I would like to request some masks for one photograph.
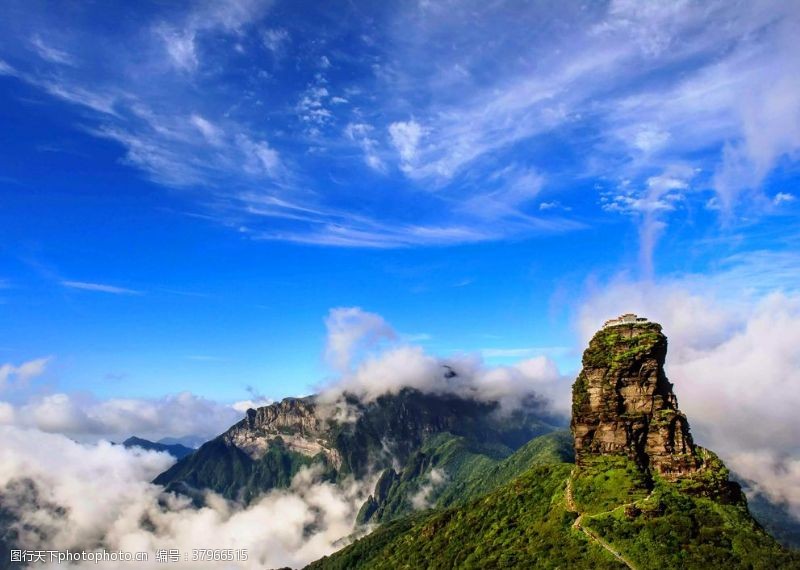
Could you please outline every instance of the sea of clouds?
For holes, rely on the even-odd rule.
[[[109,551],[147,552],[151,558],[147,564],[135,563],[137,568],[164,568],[154,557],[158,549],[177,549],[191,558],[171,565],[186,568],[245,568],[298,567],[336,550],[338,541],[352,532],[354,519],[374,481],[351,481],[341,485],[320,482],[315,471],[306,469],[297,474],[289,489],[271,491],[246,508],[209,492],[206,507],[193,507],[187,499],[164,493],[162,488],[148,482],[175,461],[168,454],[126,448],[103,441],[95,444],[77,443],[62,435],[5,425],[0,430],[0,506],[15,519],[12,527],[20,533],[19,545],[33,549],[66,550],[91,550],[101,547]],[[191,562],[193,549],[245,549],[249,555],[246,562],[218,563]],[[98,567],[92,562],[70,565],[36,565],[43,568]],[[103,563],[102,568],[132,568],[132,562]]]

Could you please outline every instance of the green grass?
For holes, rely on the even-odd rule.
[[[783,549],[752,519],[744,505],[724,505],[707,498],[690,496],[680,492],[674,486],[658,481],[650,499],[637,503],[637,509],[620,509],[607,513],[584,518],[583,524],[597,533],[620,550],[640,568],[687,569],[734,568],[760,569],[785,568],[800,568],[800,558],[797,554]]]
[[[642,499],[648,495],[648,479],[631,460],[624,456],[618,455],[589,457],[574,478],[573,491],[576,504],[581,512],[586,512],[590,514],[606,511],[622,504],[628,503]]]
[[[680,486],[655,476],[651,491],[633,463],[623,456],[604,456],[577,469],[570,463],[535,464],[522,474],[485,495],[457,505],[396,520],[333,555],[310,564],[310,570],[454,568],[475,569],[511,568],[580,569],[625,568],[609,553],[572,525],[578,515],[567,511],[564,498],[567,478],[573,475],[573,498],[583,516],[581,525],[603,539],[641,569],[745,569],[800,568],[800,553],[784,549],[752,519],[744,502],[723,503],[710,497],[687,493]],[[531,447],[545,448],[546,444],[541,440]],[[513,459],[506,464],[510,472]]]
[[[534,466],[524,474],[491,493],[457,508],[450,508],[425,516],[418,515],[392,523],[334,555],[311,564],[308,568],[316,570],[373,569],[420,569],[457,568],[462,569],[525,568],[615,569],[624,567],[603,549],[588,541],[583,534],[571,528],[575,515],[565,510],[563,499],[565,482],[572,468],[570,463]]]

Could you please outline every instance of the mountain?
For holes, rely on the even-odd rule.
[[[800,554],[783,548],[752,518],[740,486],[729,479],[728,469],[712,452],[694,444],[686,416],[680,412],[674,391],[663,370],[668,345],[659,325],[634,318],[612,322],[594,335],[583,357],[583,369],[574,384],[571,429],[576,461],[572,463],[557,455],[549,461],[517,464],[522,472],[479,497],[465,493],[464,500],[444,508],[395,519],[338,552],[309,565],[310,570],[373,568],[675,568],[800,568]]]
[[[142,449],[168,453],[179,460],[193,453],[195,450],[180,444],[166,444],[158,442],[154,442],[141,438],[132,435],[121,444],[127,448],[138,447]]]
[[[780,543],[784,546],[795,549],[800,549],[800,522],[790,511],[789,507],[784,503],[776,502],[762,492],[749,486],[745,480],[746,492],[748,499],[748,508],[758,522]]]
[[[166,437],[159,439],[156,443],[171,445],[179,444],[194,450],[198,448],[207,441],[207,438],[194,435],[187,435],[180,437]]]
[[[213,490],[228,498],[247,503],[270,489],[288,487],[300,468],[314,466],[325,480],[337,482],[351,476],[359,480],[381,474],[375,491],[359,516],[359,522],[383,522],[433,503],[451,484],[476,485],[468,476],[503,461],[535,437],[552,431],[563,425],[562,421],[546,414],[535,400],[514,411],[503,410],[497,402],[482,402],[450,394],[428,394],[410,388],[395,394],[387,394],[366,402],[349,395],[343,401],[329,402],[319,397],[291,398],[257,409],[248,410],[245,418],[158,476],[153,482],[202,501],[202,490]],[[449,475],[438,480],[444,466],[448,467]],[[455,374],[447,368],[442,374]]]

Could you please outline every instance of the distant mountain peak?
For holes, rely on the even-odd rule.
[[[194,449],[180,444],[167,444],[159,442],[155,442],[135,436],[131,436],[124,441],[122,445],[127,448],[132,448],[137,447],[149,451],[166,452],[179,460],[194,452]]]

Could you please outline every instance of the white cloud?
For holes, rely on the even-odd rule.
[[[88,291],[100,292],[121,295],[142,295],[141,291],[105,284],[77,281],[64,280],[60,282],[64,287]]]
[[[371,125],[364,123],[349,123],[345,128],[344,133],[350,140],[359,144],[364,154],[364,158],[367,165],[374,170],[381,172],[385,171],[385,166],[378,152],[378,144],[372,135],[374,129]]]
[[[528,397],[539,397],[541,405],[553,404],[556,412],[565,412],[564,395],[569,391],[569,382],[560,374],[556,365],[550,358],[543,356],[533,357],[510,366],[486,366],[478,355],[463,355],[441,358],[427,354],[422,347],[411,344],[400,336],[378,315],[365,312],[358,308],[339,308],[331,311],[326,321],[328,336],[327,359],[341,375],[321,389],[322,402],[336,402],[346,393],[355,395],[367,403],[385,394],[395,394],[406,388],[413,388],[426,393],[443,394],[448,393],[487,402],[498,402],[504,410],[514,410],[529,403]]]
[[[187,499],[161,494],[161,488],[147,482],[175,461],[168,454],[126,449],[103,442],[93,445],[81,445],[61,436],[0,426],[3,445],[0,449],[0,486],[6,511],[14,514],[23,549],[93,550],[99,546],[107,549],[150,553],[149,564],[137,564],[137,568],[157,568],[164,565],[154,560],[154,552],[160,548],[177,548],[186,553],[198,548],[247,549],[249,561],[228,563],[229,568],[297,567],[337,550],[337,543],[351,533],[357,510],[366,498],[369,486],[346,482],[340,486],[318,482],[316,473],[308,470],[300,471],[289,489],[269,492],[245,508],[211,494],[207,495],[205,508],[194,508]],[[123,568],[131,565],[127,563],[104,564],[104,568]],[[194,563],[181,561],[175,567],[192,568]]]
[[[6,75],[7,76],[15,76],[19,74],[11,65],[4,61],[5,60],[0,59],[0,76]]]
[[[326,354],[326,361],[336,370],[342,372],[350,369],[359,357],[361,352],[374,346],[383,340],[396,338],[396,333],[386,321],[379,315],[365,311],[358,307],[341,307],[330,310],[325,322],[327,331]]]
[[[217,145],[221,142],[221,130],[209,121],[201,116],[196,114],[190,115],[190,121],[201,133],[209,143]]]
[[[619,1],[587,8],[562,3],[559,10],[519,11],[513,21],[501,8],[475,3],[456,11],[442,8],[426,9],[424,17],[416,8],[401,15],[395,29],[392,73],[383,75],[388,87],[405,94],[429,133],[425,147],[414,149],[413,177],[442,187],[489,160],[508,155],[509,150],[553,134],[560,139],[576,123],[589,125],[590,137],[568,135],[570,146],[586,158],[572,167],[593,176],[630,178],[637,187],[669,163],[704,164],[718,195],[719,212],[724,218],[739,206],[746,205],[749,216],[765,210],[760,184],[782,157],[794,162],[800,154],[800,63],[794,54],[800,49],[800,12],[795,5],[768,1],[738,4],[724,2],[655,4]],[[528,18],[565,23],[565,34],[530,39]],[[643,227],[645,238],[652,243],[669,222],[666,215]],[[443,79],[444,69],[465,68],[463,76]],[[480,41],[502,28],[503,42]],[[417,31],[413,39],[404,36],[412,24]],[[470,80],[472,69],[481,80]],[[491,81],[483,72],[491,67]]]
[[[224,49],[247,50],[248,40],[259,39],[277,58],[291,41],[285,28],[256,25],[271,3],[245,0],[226,0],[159,12],[144,32],[112,38],[132,47],[118,52],[114,70],[93,71],[61,65],[57,76],[30,51],[31,37],[52,52],[58,33],[24,30],[13,40],[24,47],[0,70],[79,108],[80,124],[93,135],[116,141],[124,148],[124,160],[160,184],[192,188],[207,216],[253,236],[342,247],[397,247],[484,241],[578,227],[549,214],[547,224],[491,195],[497,188],[491,177],[496,165],[515,162],[555,183],[545,205],[555,203],[564,178],[552,161],[542,161],[555,139],[578,158],[566,165],[572,176],[623,177],[644,193],[649,179],[672,164],[704,165],[703,185],[716,187],[715,211],[725,217],[745,203],[751,216],[772,208],[758,186],[781,159],[796,160],[800,146],[798,68],[798,10],[793,4],[762,1],[743,4],[718,1],[664,5],[611,2],[586,8],[569,2],[552,11],[535,4],[510,16],[504,5],[467,0],[458,6],[409,4],[381,12],[379,42],[371,31],[361,37],[369,52],[342,53],[341,61],[374,66],[375,79],[365,86],[359,78],[342,88],[339,77],[326,78],[322,52],[309,51],[301,61],[315,76],[296,90],[265,89],[264,77],[282,81],[256,57],[250,63],[259,68],[241,89],[218,89],[230,60]],[[399,216],[389,220],[378,195],[369,202],[344,201],[317,169],[300,172],[315,152],[339,166],[352,157],[347,142],[357,143],[369,168],[389,174],[386,164],[394,151],[411,187],[399,185],[392,194],[393,203],[417,199],[420,189],[438,192],[416,234],[404,236],[408,221]],[[321,212],[312,222],[296,219],[297,212],[272,208],[269,223],[252,213],[256,205],[241,196],[265,195]],[[673,207],[641,227],[646,242],[653,243],[683,209]],[[290,140],[298,119],[312,148],[300,149]],[[620,192],[619,209],[642,198]],[[506,210],[515,223],[482,213]],[[148,106],[151,116],[137,115],[136,108]],[[91,35],[76,24],[69,33]],[[272,223],[281,211],[285,224]],[[239,133],[253,144],[239,144]],[[353,113],[340,123],[338,113]]]
[[[238,50],[236,58],[255,55],[248,52],[249,41],[258,37],[270,51],[285,53],[290,39],[287,30],[271,26],[263,32],[257,22],[269,8],[269,2],[226,0],[222,2],[196,4],[185,10],[158,10],[142,29],[128,29],[96,39],[99,43],[130,46],[116,52],[115,66],[79,66],[62,66],[56,76],[37,57],[22,50],[19,73],[8,66],[22,81],[78,108],[73,110],[83,131],[121,145],[122,161],[161,185],[184,188],[198,207],[191,207],[191,215],[206,216],[251,237],[339,247],[388,248],[468,243],[500,239],[504,236],[570,230],[577,226],[564,220],[518,220],[514,223],[497,224],[482,213],[487,210],[460,208],[460,202],[447,197],[430,204],[424,219],[411,224],[402,214],[387,220],[377,193],[369,203],[342,201],[331,184],[302,169],[309,157],[324,154],[334,162],[351,159],[344,138],[360,146],[367,167],[388,175],[387,157],[397,142],[402,156],[427,165],[428,123],[417,118],[396,123],[392,129],[383,117],[403,116],[399,110],[386,111],[380,102],[367,104],[364,86],[356,83],[343,87],[336,85],[340,78],[326,78],[322,53],[312,53],[304,63],[312,63],[314,76],[303,88],[282,94],[297,103],[282,104],[263,91],[265,80],[277,80],[278,66],[265,70],[260,57],[251,58],[254,66],[261,68],[247,80],[254,84],[246,89],[219,89],[225,66],[232,63],[225,49]],[[306,155],[292,143],[293,121],[300,118],[305,136],[313,140]],[[59,35],[41,26],[35,32],[49,44]],[[70,30],[71,37],[95,37],[75,22]],[[398,188],[397,198],[400,202],[414,195],[416,189]],[[19,33],[23,47],[30,44],[30,30]],[[275,199],[271,208],[264,208],[260,198]],[[351,113],[348,119],[339,123],[338,113]],[[481,188],[477,179],[470,186]],[[266,124],[275,130],[265,133]]]
[[[677,164],[664,169],[661,174],[647,178],[644,189],[631,188],[624,184],[621,193],[606,193],[601,196],[601,205],[604,210],[635,216],[639,224],[639,261],[642,274],[647,277],[652,276],[654,271],[653,255],[658,240],[667,227],[665,214],[675,210],[690,190],[690,183],[696,174],[695,170],[685,165]]]
[[[73,104],[78,105],[109,116],[118,116],[115,107],[118,102],[117,96],[113,93],[94,88],[86,88],[64,80],[56,79],[33,79],[29,77],[24,77],[28,82],[53,96]]]
[[[275,29],[267,29],[262,32],[262,40],[265,47],[276,56],[282,55],[286,45],[291,40],[287,30],[280,28]]]
[[[773,199],[773,204],[777,206],[783,204],[791,203],[796,201],[796,197],[792,194],[784,192],[778,192]]]
[[[414,510],[423,510],[428,508],[432,505],[431,496],[435,489],[447,481],[447,475],[445,471],[434,467],[427,475],[426,480],[414,494],[410,498],[412,506]]]
[[[155,31],[162,41],[165,49],[173,65],[178,69],[185,72],[194,72],[201,64],[198,54],[198,46],[203,34],[212,31],[219,31],[229,34],[239,34],[243,26],[260,16],[270,4],[261,0],[219,0],[221,1],[200,4],[188,11],[182,21],[170,24],[162,23],[156,27]]]
[[[313,84],[308,86],[308,88],[302,93],[296,106],[296,110],[298,117],[305,125],[308,134],[313,137],[318,137],[321,133],[323,128],[332,122],[333,118],[333,113],[327,108],[326,104],[330,96],[324,77],[319,75]]]
[[[786,505],[795,519],[800,520],[800,458],[787,456],[767,450],[734,453],[729,459],[728,466],[750,482],[753,492],[767,496],[773,502]]]
[[[261,141],[253,140],[245,135],[240,134],[236,139],[245,157],[245,170],[256,175],[265,175],[269,177],[278,177],[282,172],[283,166],[278,152],[265,141]]]
[[[75,62],[71,55],[64,51],[53,47],[45,43],[43,39],[40,36],[36,35],[31,38],[30,43],[38,55],[43,59],[49,62],[65,65],[75,65]]]
[[[246,400],[238,401],[232,404],[231,407],[238,412],[244,415],[248,409],[257,409],[261,407],[267,406],[273,403],[273,399],[260,399],[256,400]]]
[[[196,30],[189,29],[184,31],[166,28],[159,30],[167,52],[175,67],[184,71],[193,71],[198,67],[199,63],[195,45]]]
[[[498,402],[503,410],[510,411],[528,405],[531,397],[556,412],[562,413],[566,411],[565,398],[569,390],[569,381],[560,374],[554,362],[546,356],[540,356],[521,361],[511,366],[486,366],[480,358],[474,355],[458,355],[447,358],[440,358],[427,354],[421,347],[401,344],[379,351],[364,359],[355,371],[345,374],[333,383],[323,388],[321,394],[323,401],[336,401],[345,393],[354,394],[366,402],[373,401],[383,394],[395,394],[408,387],[425,393],[442,394],[451,394],[486,402]]]
[[[6,415],[14,420],[18,426],[34,428],[49,433],[59,433],[83,440],[95,440],[99,438],[124,439],[133,434],[153,441],[168,436],[180,437],[189,435],[209,439],[221,433],[242,417],[241,407],[245,404],[261,405],[261,402],[242,402],[229,406],[186,392],[152,399],[114,398],[103,400],[80,394],[54,393],[33,396],[24,403],[13,408]],[[27,374],[35,372],[32,366]]]
[[[659,129],[654,127],[646,126],[637,131],[634,137],[633,144],[640,150],[645,153],[650,153],[663,147],[668,142],[670,137],[668,132]]]
[[[462,202],[458,209],[465,212],[478,219],[483,219],[487,221],[495,221],[501,219],[516,219],[520,224],[532,227],[543,225],[547,222],[524,213],[524,209],[541,191],[544,186],[544,178],[539,171],[512,164],[491,174],[476,193]]]
[[[340,247],[387,249],[436,245],[449,245],[480,242],[499,239],[504,233],[486,228],[479,228],[469,225],[409,225],[382,223],[375,220],[353,220],[349,222],[339,222],[336,218],[318,221],[319,226],[311,231],[304,232],[294,231],[265,231],[255,234],[256,239],[277,240]],[[579,226],[569,223],[557,223],[550,225],[542,224],[542,231],[565,231]]]
[[[8,363],[0,365],[0,391],[10,388],[18,389],[26,387],[29,381],[43,374],[47,365],[52,359],[52,357],[45,357],[27,361],[19,365],[15,365]]]
[[[393,144],[400,156],[401,160],[401,167],[405,170],[409,170],[416,158],[419,144],[425,132],[423,127],[413,119],[405,122],[394,122],[389,125],[389,133]]]
[[[0,401],[0,425],[11,425],[15,423],[16,417],[16,413],[14,407],[10,404],[6,402]]]

